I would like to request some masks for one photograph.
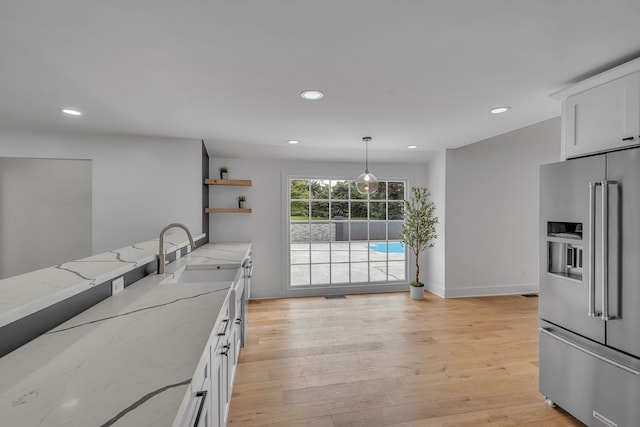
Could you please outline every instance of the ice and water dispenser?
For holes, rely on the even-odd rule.
[[[582,223],[562,222],[547,222],[547,229],[548,261],[548,273],[572,280],[582,282],[583,266],[583,253],[582,238],[583,230]]]

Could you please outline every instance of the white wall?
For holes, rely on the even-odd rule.
[[[91,160],[43,159],[32,159],[0,157],[0,279],[55,265],[59,263],[83,258],[91,255],[92,246],[91,213]]]
[[[158,237],[161,228],[171,222],[183,222],[196,234],[201,232],[202,222],[201,142],[196,140],[114,136],[0,131],[0,157],[84,159],[92,160],[92,223],[93,253],[100,253]]]
[[[446,221],[445,228],[446,242],[445,297],[536,292],[538,288],[537,274],[538,266],[539,165],[560,160],[560,118],[555,118],[502,135],[446,152]]]
[[[281,161],[273,161],[249,159],[225,159],[215,158],[215,153],[210,152],[210,175],[217,178],[220,165],[229,167],[229,179],[252,179],[253,187],[232,187],[210,186],[210,205],[216,207],[237,207],[236,197],[240,194],[247,195],[247,206],[253,209],[252,214],[210,214],[210,241],[217,242],[240,241],[252,241],[255,261],[251,298],[273,298],[291,296],[301,296],[309,293],[304,290],[286,291],[286,246],[285,209],[286,193],[284,189],[283,175],[300,173],[321,176],[333,176],[356,177],[362,172],[363,164],[345,163]],[[408,186],[417,185],[426,185],[424,167],[418,165],[370,164],[371,171],[380,179],[408,179]],[[416,274],[410,260],[409,277]],[[408,286],[404,285],[398,288],[406,290]]]
[[[434,247],[426,249],[424,256],[425,260],[425,280],[422,280],[429,291],[443,297],[445,293],[445,259],[446,237],[445,233],[446,213],[446,150],[441,150],[426,164],[426,185],[431,194],[431,200],[436,204],[436,215],[439,221],[436,227],[436,231],[438,235]]]

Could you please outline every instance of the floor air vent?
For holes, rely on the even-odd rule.
[[[538,296],[538,294],[522,294],[521,296],[525,297],[526,298],[537,298]]]
[[[332,295],[328,296],[325,296],[325,299],[329,300],[330,299],[346,299],[346,296],[344,295]]]

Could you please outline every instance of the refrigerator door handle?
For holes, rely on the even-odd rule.
[[[609,291],[608,268],[609,227],[608,226],[609,202],[608,189],[609,185],[617,185],[616,181],[601,180],[602,192],[602,219],[601,217],[602,235],[601,247],[602,253],[602,264],[601,275],[602,285],[602,309],[601,320],[606,321],[614,319],[616,317],[609,314]]]
[[[601,316],[601,312],[596,312],[595,303],[595,255],[596,243],[595,239],[596,227],[595,219],[596,213],[596,187],[601,185],[601,182],[589,182],[589,233],[588,237],[589,255],[588,293],[588,317],[597,317]]]
[[[640,371],[628,366],[618,362],[605,357],[581,346],[554,333],[551,329],[547,328],[540,327],[539,330],[541,333],[564,343],[568,345],[573,348],[583,352],[604,362],[612,365],[636,376],[640,376]]]

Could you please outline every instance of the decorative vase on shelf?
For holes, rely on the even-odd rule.
[[[245,208],[246,200],[246,196],[242,196],[242,195],[238,197],[238,207],[241,209]]]
[[[221,167],[219,171],[220,173],[220,179],[226,180],[228,176],[228,169],[225,167]]]

